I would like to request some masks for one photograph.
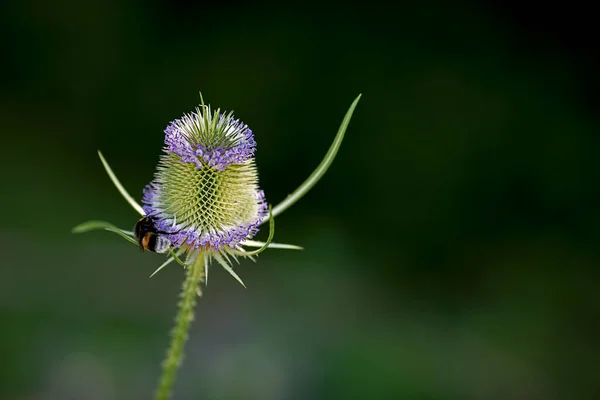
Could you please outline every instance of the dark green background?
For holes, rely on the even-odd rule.
[[[335,163],[321,182],[300,202],[277,219],[276,241],[305,246],[302,252],[272,250],[262,254],[256,264],[246,260],[236,269],[249,288],[244,289],[219,268],[214,268],[199,305],[174,399],[586,399],[600,392],[598,377],[600,295],[598,290],[599,190],[597,75],[586,47],[585,10],[572,15],[569,8],[520,10],[473,3],[424,2],[417,5],[314,6],[303,9],[158,1],[50,2],[28,0],[4,2],[0,9],[2,32],[0,216],[0,399],[149,399],[154,390],[174,313],[182,272],[176,265],[149,279],[162,257],[139,251],[111,233],[70,234],[72,226],[89,219],[103,219],[129,230],[138,217],[108,181],[95,152],[100,148],[124,184],[136,198],[151,179],[168,122],[197,106],[199,90],[212,105],[235,111],[255,132],[261,186],[275,205],[307,177],[325,153],[348,106],[358,93],[364,93]]]

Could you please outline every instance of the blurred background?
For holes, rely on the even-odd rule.
[[[177,264],[148,279],[163,257],[139,251],[110,232],[71,235],[72,226],[89,219],[103,219],[130,230],[139,217],[112,186],[96,155],[99,148],[129,191],[137,198],[154,173],[167,124],[199,104],[199,90],[210,104],[232,111],[253,129],[258,143],[257,161],[262,186],[270,202],[277,204],[309,175],[326,152],[349,105],[359,93],[363,94],[335,163],[323,179],[306,197],[277,219],[276,241],[304,246],[304,252],[268,250],[254,263],[245,260],[236,269],[247,290],[216,266],[198,306],[185,360],[176,384],[174,399],[589,399],[600,393],[598,366],[600,325],[599,258],[599,84],[592,12],[577,6],[526,3],[424,1],[414,4],[326,5],[283,8],[276,3],[255,5],[128,0],[94,2],[3,1],[0,7],[1,51],[0,119],[2,127],[0,248],[0,400],[77,399],[150,399],[155,389],[183,275]]]

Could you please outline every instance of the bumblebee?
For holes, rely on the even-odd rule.
[[[151,216],[145,216],[136,223],[134,230],[134,235],[138,242],[140,247],[140,251],[148,250],[148,251],[162,254],[168,251],[172,244],[166,235],[170,233],[161,231],[156,228],[154,220]]]

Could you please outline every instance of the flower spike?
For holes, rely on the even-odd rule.
[[[267,205],[263,191],[258,189],[258,177],[253,157],[256,145],[251,130],[230,113],[212,112],[210,107],[203,104],[194,111],[171,123],[165,130],[165,147],[154,180],[144,189],[143,206],[145,214],[152,218],[157,230],[165,234],[175,247],[185,247],[192,251],[204,251],[231,252],[242,242],[257,233],[258,227],[267,214]]]

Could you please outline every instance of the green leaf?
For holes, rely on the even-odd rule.
[[[97,152],[103,165],[109,177],[118,190],[125,199],[134,209],[138,213],[143,216],[145,215],[143,208],[133,199],[122,185],[110,167],[100,151]]]
[[[345,132],[350,121],[355,108],[360,99],[363,94],[359,94],[349,108],[342,122],[334,140],[324,158],[318,166],[308,178],[291,194],[283,201],[273,208],[272,216],[273,218],[283,212],[301,198],[316,184],[329,168],[335,157],[343,140]],[[264,223],[270,218],[268,217],[261,222]]]
[[[134,239],[132,233],[118,228],[110,223],[103,221],[91,220],[78,225],[72,229],[72,233],[83,233],[88,232],[94,230],[105,230],[113,232],[124,238],[131,243],[139,246],[138,241]]]

